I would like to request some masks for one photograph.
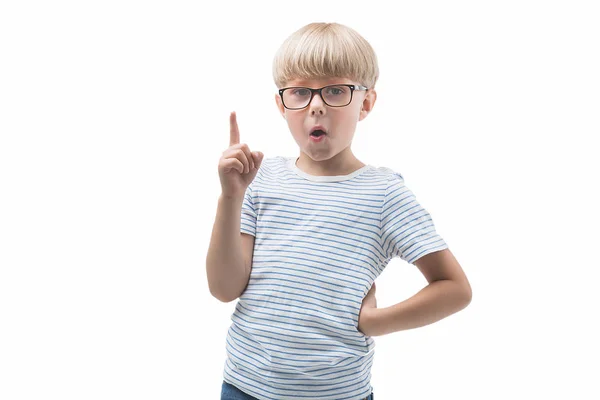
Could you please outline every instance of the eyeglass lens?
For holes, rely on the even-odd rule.
[[[321,92],[323,101],[330,106],[344,106],[350,103],[352,92],[350,88],[346,86],[326,86]],[[286,106],[290,108],[302,108],[307,106],[311,99],[311,90],[307,88],[298,87],[296,88],[289,88],[283,92],[283,100]]]

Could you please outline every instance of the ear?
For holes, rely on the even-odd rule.
[[[377,95],[376,90],[373,88],[368,90],[362,103],[358,121],[360,121],[364,119],[370,113],[373,108],[376,101]]]
[[[284,119],[286,118],[285,111],[285,109],[281,100],[281,96],[280,98],[279,94],[275,94],[275,100],[278,108],[280,112]]]

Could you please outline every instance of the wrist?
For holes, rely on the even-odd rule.
[[[244,195],[238,196],[234,195],[230,195],[222,193],[219,197],[219,202],[224,203],[235,203],[233,204],[243,203]]]

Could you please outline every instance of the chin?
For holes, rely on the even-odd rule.
[[[335,157],[335,156],[340,153],[328,153],[312,154],[308,152],[304,152],[305,155],[312,160],[316,162],[326,161],[331,159]]]

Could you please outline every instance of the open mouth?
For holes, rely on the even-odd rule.
[[[312,131],[310,135],[315,137],[319,137],[326,134],[324,131],[320,130],[315,130],[313,133]]]

